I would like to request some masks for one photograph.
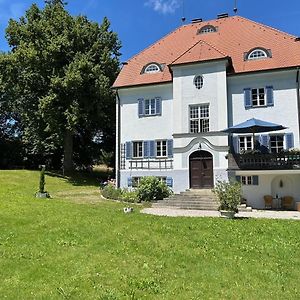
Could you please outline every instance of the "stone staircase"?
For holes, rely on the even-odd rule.
[[[251,212],[252,211],[252,207],[250,207],[245,204],[242,204],[238,206],[238,212]]]
[[[179,194],[175,194],[169,197],[162,200],[157,201],[152,204],[152,207],[161,208],[165,207],[168,208],[192,209],[195,210],[218,210],[218,205],[216,197],[210,189],[192,189],[186,191]]]

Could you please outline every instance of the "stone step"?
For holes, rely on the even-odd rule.
[[[192,201],[184,200],[186,201],[170,200],[162,200],[164,201],[160,201],[159,203],[163,203],[167,205],[170,204],[199,204],[197,203],[201,204],[206,205],[204,204],[210,205],[208,204],[213,204],[218,205],[218,202],[214,201]]]
[[[162,200],[157,201],[153,203],[152,207],[162,207],[166,208],[168,207],[185,209],[206,210],[217,210],[219,206],[215,195],[212,193],[211,189],[207,189],[195,190],[191,189],[186,191],[179,194],[176,194]]]
[[[218,201],[214,198],[209,198],[205,197],[205,198],[187,197],[183,198],[172,197],[170,198],[166,198],[162,201],[184,201],[182,202],[189,201],[200,202],[205,201],[216,202]]]
[[[162,208],[176,208],[185,209],[202,210],[218,210],[218,206],[210,206],[192,205],[168,205],[158,204],[154,204],[153,207]]]

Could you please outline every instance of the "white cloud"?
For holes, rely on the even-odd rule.
[[[145,4],[145,5],[153,8],[154,10],[163,14],[174,13],[176,9],[180,7],[180,5],[179,0],[148,0]]]

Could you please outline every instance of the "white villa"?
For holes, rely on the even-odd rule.
[[[218,180],[227,180],[232,177],[241,181],[243,188],[243,195],[248,205],[258,208],[265,208],[264,195],[293,196],[294,204],[300,200],[300,154],[291,154],[291,148],[299,148],[300,118],[299,107],[300,99],[299,94],[300,39],[296,37],[278,30],[238,16],[230,17],[225,14],[212,21],[193,20],[191,24],[181,26],[125,63],[114,85],[117,92],[117,185],[121,187],[135,187],[142,176],[156,176],[166,181],[176,193],[190,189],[211,189]],[[255,118],[285,126],[285,130],[256,134],[253,142],[252,133],[232,136],[221,131],[251,118]],[[255,143],[260,143],[266,151],[259,153],[252,151]]]

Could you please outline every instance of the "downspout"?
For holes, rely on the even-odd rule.
[[[297,67],[296,84],[297,82],[297,103],[298,119],[298,136],[300,142],[300,84],[299,80],[300,82],[299,73],[299,67]]]
[[[117,108],[116,117],[117,124],[116,141],[117,146],[116,149],[116,156],[117,160],[116,169],[116,187],[119,188],[120,188],[120,175],[121,157],[121,112],[120,107],[121,109],[120,101],[119,92],[118,94],[118,89],[116,89],[116,99],[117,105],[116,110]]]

